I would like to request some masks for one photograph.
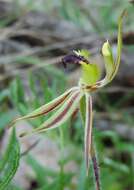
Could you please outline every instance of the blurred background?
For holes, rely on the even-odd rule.
[[[1,155],[7,143],[9,134],[5,128],[8,123],[14,118],[19,115],[24,115],[53,99],[70,87],[78,83],[79,75],[79,67],[75,65],[70,65],[65,69],[61,62],[62,56],[81,48],[88,49],[92,54],[91,58],[100,65],[103,76],[104,72],[103,61],[101,54],[101,46],[107,38],[112,45],[113,53],[116,57],[117,27],[118,18],[123,9],[127,8],[128,15],[124,21],[123,28],[123,50],[119,72],[113,82],[108,86],[93,94],[94,112],[94,138],[96,146],[101,176],[101,184],[103,190],[134,190],[134,101],[134,24],[133,20],[134,16],[134,1],[124,0],[93,0],[40,0],[36,1],[32,0],[4,0],[0,2],[0,155]],[[58,129],[38,135],[27,137],[20,139],[21,149],[21,159],[19,168],[13,180],[9,186],[8,190],[86,190],[94,190],[92,166],[90,170],[90,175],[87,180],[83,159],[83,139],[84,133],[79,114],[72,118]],[[22,122],[18,124],[17,131],[20,132],[37,126],[48,117],[41,117],[31,122]]]

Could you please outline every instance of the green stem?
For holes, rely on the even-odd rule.
[[[92,134],[91,149],[91,157],[93,164],[94,175],[95,177],[96,190],[101,190],[100,183],[99,169],[97,161],[96,153],[94,144],[93,140],[93,136]],[[85,125],[86,117],[85,118],[86,114],[86,104],[85,102],[86,100],[84,96],[81,100],[80,105],[80,110],[83,123],[83,125]]]

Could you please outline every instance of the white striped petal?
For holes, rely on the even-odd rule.
[[[85,147],[85,159],[86,163],[87,173],[88,175],[89,165],[89,160],[91,156],[91,152],[92,136],[92,118],[93,120],[92,116],[93,118],[92,113],[92,100],[91,96],[87,93],[86,94],[86,114],[85,129],[85,137],[84,139],[85,143],[84,141]]]

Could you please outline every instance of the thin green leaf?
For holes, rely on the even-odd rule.
[[[39,161],[34,158],[34,156],[30,155],[29,154],[26,158],[27,163],[28,163],[36,174],[38,179],[38,180],[43,182],[42,180],[48,176],[49,177],[56,177],[58,172],[59,171],[50,170],[52,169],[45,167],[47,166],[42,166]],[[40,171],[40,175],[39,173]]]
[[[20,155],[20,148],[19,143],[16,137],[15,129],[13,129],[10,139],[9,144],[4,155],[2,160],[0,162],[0,190],[4,190],[8,185],[14,176],[16,172],[19,165]]]
[[[28,155],[26,161],[27,159],[27,162],[31,167],[35,173],[36,177],[36,179],[40,185],[46,184],[47,182],[47,175],[48,175],[46,170],[45,172],[45,168],[35,159],[30,155]]]
[[[126,165],[119,162],[113,160],[107,157],[105,158],[104,159],[104,163],[108,166],[113,168],[124,173],[129,173],[130,171],[129,167]]]
[[[9,90],[10,89],[5,89],[1,91],[0,94],[0,102],[4,101],[4,98],[5,100],[8,96],[9,98],[9,93],[10,95]]]
[[[87,178],[86,173],[86,167],[85,162],[86,161],[82,162],[81,166],[79,179],[78,182],[78,189],[76,190],[84,190],[86,187],[86,182]]]
[[[17,186],[13,184],[9,185],[6,189],[7,190],[25,190],[23,189],[22,188]]]
[[[13,118],[16,116],[17,112],[18,111],[13,110],[12,111],[8,111],[6,112],[0,113],[0,134],[2,132],[6,125],[7,127],[8,124],[12,119]]]
[[[18,77],[16,77],[16,81],[15,79],[11,84],[10,89],[10,93],[12,101],[17,105],[20,103],[18,102],[25,102],[24,91],[24,89],[20,78]]]

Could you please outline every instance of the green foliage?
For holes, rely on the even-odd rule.
[[[26,158],[27,162],[32,168],[35,174],[35,180],[39,185],[38,190],[43,190],[52,189],[61,190],[60,185],[62,180],[63,187],[67,187],[70,189],[76,189],[80,190],[80,187],[91,190],[93,189],[93,177],[91,174],[87,180],[85,173],[85,169],[83,163],[82,151],[83,137],[83,129],[81,126],[80,118],[78,116],[75,121],[72,123],[70,128],[66,126],[62,127],[63,131],[64,144],[67,148],[71,148],[73,146],[74,152],[65,158],[65,164],[69,162],[70,160],[76,162],[80,168],[78,172],[74,173],[75,178],[77,178],[79,183],[77,184],[73,184],[72,181],[73,178],[71,174],[66,171],[62,172],[58,172],[53,170],[49,168],[43,167],[33,157],[29,156]],[[121,139],[118,134],[112,131],[102,131],[94,130],[94,134],[100,162],[101,177],[102,185],[103,189],[112,190],[112,188],[117,190],[121,190],[131,184],[132,182],[133,175],[131,167],[132,162],[124,163],[120,160],[120,155],[123,151],[124,153],[130,156],[133,151],[133,144]],[[19,113],[23,115],[30,111],[35,109],[38,105],[42,105],[43,102],[48,102],[58,95],[59,92],[63,92],[65,88],[65,82],[59,77],[51,82],[46,76],[52,75],[50,76],[55,79],[55,70],[54,68],[47,71],[48,75],[44,74],[44,71],[39,73],[35,75],[31,73],[29,80],[30,94],[31,92],[33,98],[27,99],[25,89],[23,84],[20,84],[21,80],[17,77],[12,84],[13,85],[11,90],[15,89],[12,93],[11,99]],[[54,140],[59,142],[59,133],[54,131],[47,134]],[[106,138],[113,142],[113,148],[106,147],[103,142]],[[32,121],[33,128],[36,127],[40,121],[39,117],[36,121]],[[102,98],[101,101],[106,103],[111,109],[113,109],[112,105]],[[119,179],[124,179],[121,185]],[[107,109],[109,116],[111,113],[109,109]],[[38,100],[39,101],[36,105],[34,102]],[[20,87],[23,92],[19,92]],[[57,86],[59,87],[58,89],[59,91],[57,93]],[[116,112],[116,106],[113,111]],[[70,122],[66,124],[70,126]],[[37,88],[37,84],[41,84],[38,85],[39,89]],[[73,135],[71,135],[72,131],[73,129]],[[107,105],[103,105],[104,108]],[[42,120],[46,120],[43,117]],[[118,155],[115,158],[114,155]],[[50,178],[53,180],[50,182]],[[50,74],[52,69],[52,74]],[[44,179],[45,185],[43,182]],[[16,190],[15,188],[12,190]]]
[[[76,190],[81,190],[86,188],[86,179],[87,181],[86,173],[86,169],[85,162],[82,162],[80,170],[80,172],[78,184],[78,189]]]
[[[69,1],[64,0],[60,0],[61,4],[60,8],[59,6],[59,10],[60,16],[61,16],[65,19],[69,21],[71,21],[75,23],[77,25],[81,27],[85,27],[84,26],[86,23],[89,24],[85,21],[88,21],[85,14],[82,12],[81,12],[80,8],[75,1],[67,0]]]
[[[34,110],[42,105],[47,103],[51,100],[56,97],[56,96],[59,92],[56,90],[59,88],[61,89],[60,94],[64,89],[66,81],[64,76],[62,72],[57,69],[52,67],[53,66],[47,66],[45,69],[35,75],[34,75],[31,73],[29,73],[29,86],[30,92],[29,92],[31,96],[30,100],[27,100],[27,96],[25,92],[24,94],[24,85],[23,85],[21,80],[20,77],[18,77],[11,83],[10,88],[10,96],[13,103],[18,110],[22,115],[25,115],[33,110]],[[29,122],[35,127],[40,125],[42,121],[44,121],[49,117],[47,116],[43,117],[41,117],[36,120],[32,121]],[[39,88],[37,88],[37,84],[39,84]],[[51,85],[51,89],[50,91],[50,87]],[[62,79],[62,80],[59,79],[63,78]],[[51,78],[49,77],[52,76]],[[49,86],[48,84],[49,82]]]
[[[28,155],[26,159],[28,164],[30,165],[33,170],[36,176],[36,180],[38,184],[38,190],[47,190],[51,188],[56,190],[63,189],[68,186],[70,186],[70,185],[73,175],[72,173],[62,173],[62,171],[54,171],[49,168],[43,166],[36,160],[35,160],[33,156],[29,155]]]
[[[17,112],[15,111],[9,111],[1,113],[0,114],[0,133],[2,133],[5,127],[6,126],[7,126],[12,119],[14,117],[15,117]]]
[[[17,170],[19,165],[20,155],[20,148],[19,143],[16,137],[15,130],[16,129],[13,129],[8,146],[4,155],[0,162],[0,189],[3,190],[6,188],[14,176]]]
[[[13,184],[12,184],[8,186],[6,190],[25,190],[21,188]]]

